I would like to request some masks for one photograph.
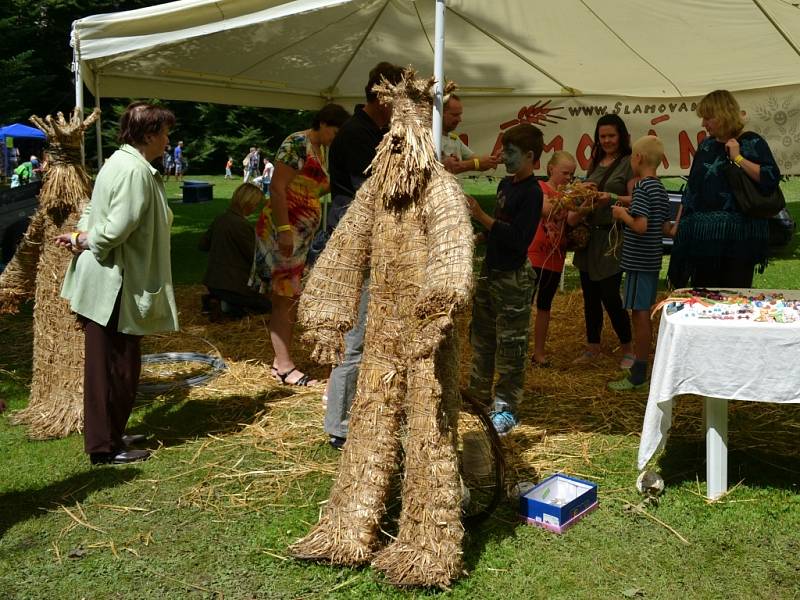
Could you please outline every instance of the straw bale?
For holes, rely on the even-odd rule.
[[[78,331],[67,302],[59,296],[64,274],[73,257],[50,242],[58,235],[76,229],[79,217],[90,196],[91,182],[81,163],[81,150],[84,132],[100,116],[97,109],[85,120],[76,108],[68,122],[60,112],[54,120],[50,115],[44,120],[34,116],[31,121],[48,136],[50,158],[39,197],[39,205],[19,251],[9,266],[11,270],[7,279],[0,279],[0,288],[8,287],[7,295],[22,298],[21,290],[29,289],[27,280],[35,273],[34,312],[33,376],[28,407],[13,416],[13,422],[27,426],[29,437],[36,439],[63,437],[81,429],[83,420],[83,376],[84,346],[82,332]]]

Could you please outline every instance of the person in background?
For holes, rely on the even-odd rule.
[[[446,97],[443,108],[443,129],[441,150],[442,162],[447,170],[455,174],[471,171],[483,171],[494,169],[501,162],[501,157],[492,155],[478,156],[461,140],[455,131],[462,119],[463,113],[463,104],[458,96],[452,93]]]
[[[179,141],[174,150],[173,157],[173,165],[176,181],[182,181],[185,164],[183,153],[184,141]]]
[[[573,262],[574,266],[579,269],[583,297],[587,344],[585,352],[573,362],[577,364],[593,364],[600,358],[604,308],[618,337],[623,356],[618,366],[623,369],[629,369],[633,364],[634,360],[630,319],[620,296],[622,273],[619,262],[620,249],[612,233],[613,221],[610,204],[617,203],[627,206],[631,201],[630,194],[633,184],[633,173],[630,166],[630,136],[623,120],[616,114],[601,116],[596,125],[591,161],[586,180],[596,186],[599,193],[594,202],[595,208],[586,219],[590,232],[588,246],[575,252]],[[576,225],[582,217],[577,212],[571,212],[567,218],[570,225]]]
[[[730,160],[745,173],[764,195],[774,192],[779,185],[781,177],[780,170],[766,141],[755,132],[744,132],[744,122],[739,104],[731,93],[725,90],[717,90],[706,95],[697,106],[697,113],[709,135],[699,145],[693,159],[676,225],[677,230],[670,263],[670,278],[674,280],[676,262],[687,273],[694,287],[717,288],[723,287],[752,288],[754,269],[758,266],[763,270],[767,263],[769,230],[767,219],[748,217],[740,211],[724,173],[725,164]]]
[[[330,160],[331,194],[332,198],[325,231],[321,231],[316,237],[313,244],[314,257],[320,253],[366,178],[369,167],[392,116],[392,107],[381,104],[372,88],[384,79],[395,85],[402,79],[403,68],[387,62],[380,62],[370,71],[365,88],[366,104],[357,106],[352,117],[343,124],[331,147]],[[326,409],[323,428],[329,436],[329,444],[338,451],[343,448],[348,433],[350,409],[355,395],[364,341],[369,281],[367,276],[363,285],[356,326],[344,335],[345,347],[342,362],[332,370],[323,399]]]
[[[260,314],[269,312],[271,308],[269,300],[248,286],[255,248],[255,230],[247,219],[258,207],[263,199],[263,194],[260,188],[252,184],[242,184],[234,191],[229,209],[215,219],[199,241],[198,248],[209,253],[207,269],[203,281],[209,292],[203,296],[203,310],[213,315],[217,314],[215,303],[219,303],[221,313],[232,318],[240,318],[249,312]]]
[[[573,156],[566,151],[556,151],[547,164],[547,181],[540,181],[539,184],[543,191],[544,199],[540,222],[533,240],[528,249],[528,257],[537,275],[537,283],[534,297],[536,301],[536,313],[534,329],[534,350],[530,361],[533,366],[548,367],[549,363],[545,355],[545,347],[550,321],[552,302],[559,285],[565,261],[566,234],[565,229],[566,211],[557,210],[553,202],[557,194],[558,188],[568,183],[573,179],[577,164]]]
[[[310,129],[291,134],[284,140],[276,154],[276,165],[270,188],[270,198],[260,216],[256,230],[258,240],[256,254],[256,271],[263,280],[271,280],[272,313],[269,324],[270,336],[275,355],[271,370],[273,376],[285,385],[308,386],[318,382],[296,368],[291,349],[297,300],[302,290],[301,281],[311,240],[319,226],[321,218],[320,197],[329,191],[328,164],[328,148],[335,138],[339,128],[350,116],[345,109],[336,104],[327,104],[317,114]]]
[[[31,176],[31,181],[36,181],[41,180],[42,168],[39,160],[36,155],[31,155],[30,160],[31,165],[32,169]]]
[[[246,183],[252,178],[257,177],[260,169],[260,149],[257,147],[251,147],[249,152],[244,162],[244,171],[243,182]]]
[[[70,304],[85,332],[84,425],[85,450],[94,465],[106,463],[122,464],[146,459],[150,454],[144,450],[130,450],[129,446],[145,437],[123,435],[134,404],[141,368],[140,342],[143,335],[178,330],[178,318],[173,290],[170,259],[170,231],[173,215],[167,203],[162,177],[151,163],[162,155],[176,117],[168,110],[142,102],[133,102],[121,116],[119,139],[123,144],[104,164],[97,177],[91,199],[74,231],[55,237],[55,244],[73,251],[74,256],[65,276],[61,294]]]
[[[262,186],[263,190],[266,195],[269,195],[269,188],[274,172],[275,167],[271,162],[268,157],[265,156],[263,159]]]
[[[518,410],[523,395],[531,304],[536,275],[527,257],[527,252],[538,226],[543,204],[543,194],[534,174],[534,165],[540,158],[543,148],[543,135],[541,130],[529,124],[520,124],[504,132],[502,139],[504,162],[509,175],[499,182],[494,217],[485,213],[474,198],[469,197],[469,205],[474,219],[483,225],[487,232],[487,246],[486,257],[475,287],[470,335],[473,352],[468,391],[475,400],[492,405],[491,421],[499,435],[507,435],[519,422]]]
[[[12,177],[10,187],[13,188],[28,184],[32,178],[33,170],[33,165],[29,160],[15,167]]]
[[[225,174],[224,179],[232,179],[233,157],[229,156],[226,162],[225,167]]]
[[[637,181],[633,189],[630,206],[616,205],[612,207],[613,218],[623,223],[625,227],[621,260],[621,266],[625,272],[625,308],[632,311],[636,358],[627,377],[608,383],[609,390],[617,391],[633,390],[647,385],[647,371],[652,335],[650,309],[655,302],[663,251],[662,239],[671,231],[669,197],[657,174],[657,170],[664,156],[664,145],[656,136],[648,135],[637,140],[632,147],[631,166]]]
[[[171,145],[166,145],[163,154],[162,158],[163,178],[166,182],[174,169],[174,162]]]

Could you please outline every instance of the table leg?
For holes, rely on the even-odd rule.
[[[707,497],[712,500],[721,497],[727,490],[727,443],[728,433],[727,414],[728,400],[724,399],[704,397],[704,409],[706,432],[707,487]]]

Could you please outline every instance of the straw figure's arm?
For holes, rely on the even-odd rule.
[[[38,209],[34,215],[11,261],[0,276],[0,314],[11,313],[16,313],[21,303],[34,297],[38,263],[42,248],[43,238],[47,217],[45,211]]]
[[[442,173],[438,168],[427,190],[423,216],[426,227],[428,251],[424,282],[415,309],[415,315],[419,321],[410,349],[413,357],[429,356],[438,348],[447,333],[453,326],[453,313],[467,304],[472,290],[473,270],[473,234],[467,201],[457,181],[452,175]]]
[[[305,330],[302,339],[313,346],[311,358],[322,364],[339,364],[344,348],[344,334],[355,326],[365,272],[368,267],[374,217],[375,198],[372,177],[362,185],[313,268],[300,299],[298,310],[298,320]]]

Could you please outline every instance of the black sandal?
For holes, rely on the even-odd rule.
[[[283,385],[288,385],[305,387],[319,383],[308,375],[304,373],[297,381],[291,382],[287,381],[288,376],[294,372],[301,372],[295,367],[284,373],[281,373],[273,366],[273,375],[277,377]]]

